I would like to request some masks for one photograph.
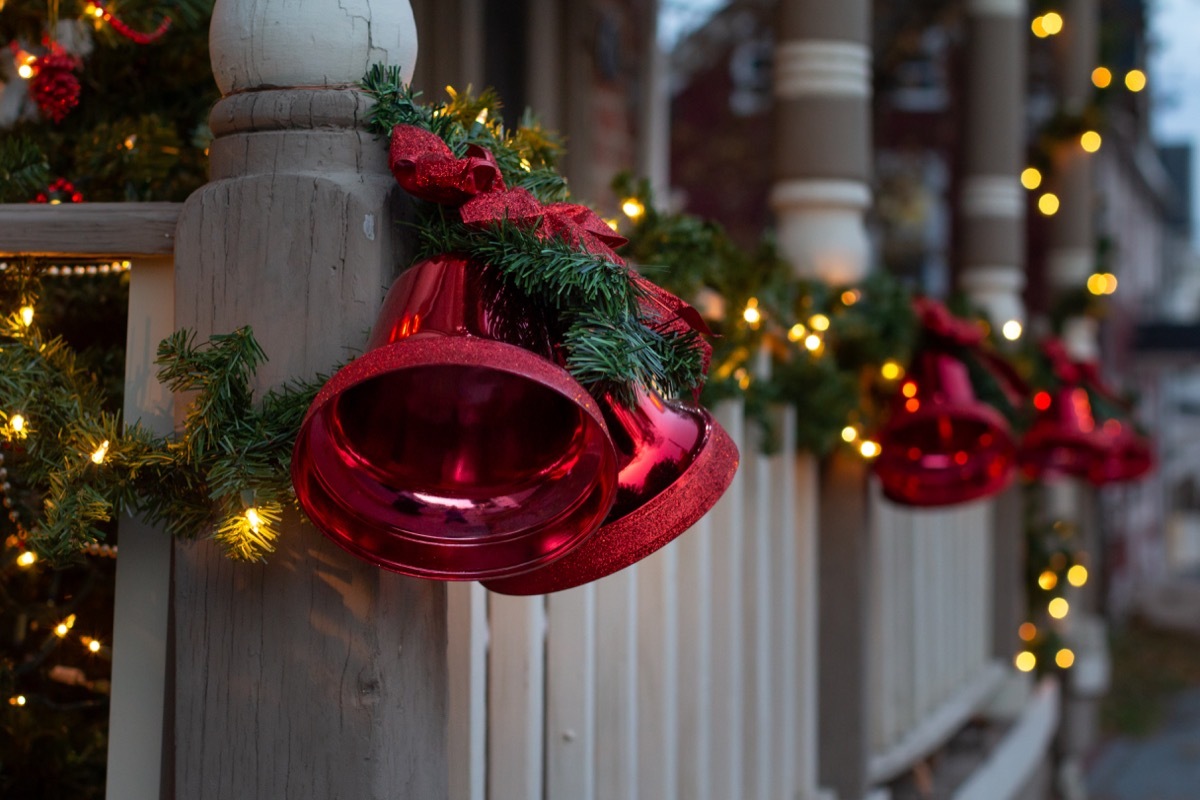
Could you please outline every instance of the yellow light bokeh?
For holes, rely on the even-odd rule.
[[[1127,89],[1132,92],[1140,92],[1146,87],[1147,81],[1147,75],[1141,70],[1137,69],[1133,69],[1126,73],[1124,81]]]
[[[1025,622],[1019,627],[1018,632],[1019,637],[1024,641],[1029,642],[1036,638],[1037,634],[1037,627],[1031,622]]]
[[[904,397],[909,398],[915,397],[918,392],[918,388],[916,382],[908,381],[902,387],[902,393]]]
[[[258,513],[256,508],[248,508],[245,512],[245,517],[252,530],[256,533],[258,532],[262,524],[261,516]]]
[[[1050,570],[1045,570],[1038,577],[1038,584],[1040,588],[1046,591],[1050,591],[1056,587],[1058,583],[1058,577],[1056,573]]]
[[[881,453],[881,448],[879,444],[870,440],[864,440],[859,447],[860,452],[863,457],[869,459],[877,457]]]
[[[842,293],[841,298],[843,305],[850,306],[856,303],[860,298],[860,293],[856,290],[847,290]]]
[[[1055,598],[1048,604],[1048,612],[1052,618],[1061,620],[1066,617],[1069,612],[1069,603],[1063,598]]]
[[[29,80],[35,72],[30,64],[21,64],[17,70],[19,76],[23,79]]]
[[[37,555],[32,551],[26,550],[17,557],[16,562],[20,567],[26,568],[33,565],[37,560]]]
[[[1017,669],[1023,672],[1030,672],[1036,667],[1037,661],[1036,657],[1032,652],[1024,651],[1015,656],[1014,663]]]
[[[1099,66],[1092,71],[1091,78],[1094,85],[1098,88],[1104,89],[1111,85],[1112,79],[1112,73],[1107,67]]]
[[[843,440],[848,443],[855,441],[858,435],[858,431],[852,426],[847,426],[842,429],[841,435]]]
[[[1081,587],[1086,584],[1088,577],[1088,570],[1082,565],[1077,564],[1073,566],[1068,570],[1067,579],[1070,584],[1075,587]]]
[[[805,338],[805,346],[809,351],[816,352],[822,347],[823,343],[821,337],[816,334],[811,334]]]
[[[110,444],[109,440],[104,440],[91,455],[90,458],[93,463],[98,465],[103,463],[107,454]]]
[[[54,630],[55,634],[61,638],[65,637],[69,631],[69,627],[68,627],[65,622],[57,625]]]
[[[1042,184],[1042,173],[1036,167],[1028,167],[1022,171],[1020,178],[1023,187],[1030,191],[1036,189]]]
[[[1102,144],[1102,137],[1097,131],[1089,130],[1080,135],[1080,145],[1086,152],[1093,153],[1097,152],[1100,148]]]
[[[622,211],[631,219],[635,221],[644,215],[645,211],[645,206],[638,198],[628,198],[622,204]]]
[[[882,377],[886,380],[895,380],[899,378],[903,375],[903,369],[899,363],[895,361],[887,361],[881,366],[880,371]]]
[[[1053,216],[1059,210],[1060,204],[1059,198],[1053,193],[1048,192],[1039,197],[1038,202],[1038,208],[1041,213],[1046,216]]]
[[[1031,29],[1034,35],[1039,38],[1045,38],[1049,35],[1044,26],[1044,16],[1038,16],[1033,19],[1031,23]]]
[[[1063,30],[1064,22],[1063,18],[1059,13],[1051,11],[1041,17],[1041,26],[1047,35],[1055,35],[1059,33]]]
[[[20,308],[19,312],[22,323],[27,327],[31,326],[34,318],[35,309],[30,305],[25,305]]]
[[[98,640],[92,639],[87,643],[87,647],[89,651],[93,653],[97,653],[101,649],[101,645]]]
[[[797,323],[789,329],[788,336],[789,340],[793,342],[799,342],[806,336],[807,330],[804,325]]]
[[[1001,331],[1004,338],[1010,341],[1014,341],[1019,340],[1023,332],[1023,327],[1018,320],[1008,320],[1002,327]]]
[[[1105,283],[1105,294],[1110,295],[1116,292],[1118,285],[1118,281],[1115,275],[1111,273],[1104,273],[1103,276]]]
[[[1074,652],[1067,648],[1061,648],[1056,654],[1055,659],[1056,665],[1064,669],[1070,668],[1074,664],[1075,658]]]
[[[1099,296],[1105,294],[1107,284],[1102,273],[1094,273],[1088,277],[1086,285],[1088,290],[1092,295]]]
[[[757,325],[761,322],[762,316],[760,311],[755,306],[748,306],[743,313],[744,320],[749,324],[753,326]]]
[[[809,320],[809,327],[816,331],[821,332],[828,330],[830,326],[830,321],[828,317],[822,314],[816,314]]]

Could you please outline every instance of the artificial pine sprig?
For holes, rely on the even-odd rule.
[[[49,166],[46,156],[32,140],[25,136],[2,136],[0,140],[0,203],[12,203],[29,201],[49,183]]]

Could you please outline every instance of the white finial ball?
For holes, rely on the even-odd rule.
[[[417,31],[408,0],[216,0],[210,28],[210,56],[216,81],[224,95],[243,90],[264,88],[319,87],[357,83],[375,62],[401,67],[405,82],[410,81],[417,56]]]

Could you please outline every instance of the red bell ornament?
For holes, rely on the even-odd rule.
[[[933,347],[920,352],[901,389],[879,438],[881,451],[874,464],[885,497],[901,505],[925,507],[951,505],[989,496],[1004,490],[1013,477],[1017,454],[1008,423],[997,410],[975,398],[966,364],[943,348]]]
[[[1097,486],[1132,481],[1142,477],[1153,469],[1155,461],[1150,443],[1129,424],[1113,417],[1101,423],[1096,420],[1088,388],[1080,384],[1064,383],[1053,393],[1042,391],[1036,394],[1033,402],[1039,414],[1021,442],[1020,462],[1023,472],[1031,477],[1060,474],[1085,479]]]
[[[314,525],[349,553],[383,568],[411,576],[444,580],[504,579],[554,562],[597,532],[617,496],[617,455],[597,402],[553,360],[548,334],[525,303],[514,304],[489,269],[449,255],[420,262],[402,275],[389,291],[364,355],[342,368],[323,388],[308,411],[293,452],[292,477],[298,499]]]
[[[705,409],[666,401],[651,392],[639,391],[634,407],[628,407],[608,397],[601,406],[618,452],[620,467],[617,500],[604,526],[591,538],[559,560],[516,577],[483,581],[488,590],[511,595],[530,595],[560,591],[594,581],[628,567],[670,543],[702,517],[729,487],[738,466],[739,454],[735,443]]]

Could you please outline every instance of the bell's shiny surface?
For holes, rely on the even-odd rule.
[[[486,268],[444,255],[421,263],[402,275],[389,292],[365,354],[339,371],[319,393],[304,422],[293,455],[292,475],[298,498],[312,522],[345,550],[380,567],[412,576],[448,580],[474,580],[515,575],[558,559],[597,530],[616,498],[617,457],[597,403],[564,370],[549,360],[549,339],[535,314],[506,300]]]
[[[728,487],[736,471],[739,457],[735,443],[705,409],[665,401],[653,393],[640,392],[632,409],[610,399],[602,407],[620,459],[618,498],[604,526],[591,538],[559,560],[519,576],[483,582],[490,590],[506,594],[527,595],[559,591],[605,577],[629,566],[657,551],[684,532],[712,507]]]
[[[887,424],[879,435],[881,452],[874,465],[885,496],[897,503],[913,506],[939,506],[960,503],[998,493],[1008,485],[1014,475],[1016,451],[1007,421],[998,411],[976,399],[965,363],[948,353],[933,348],[919,355],[896,400]]]

